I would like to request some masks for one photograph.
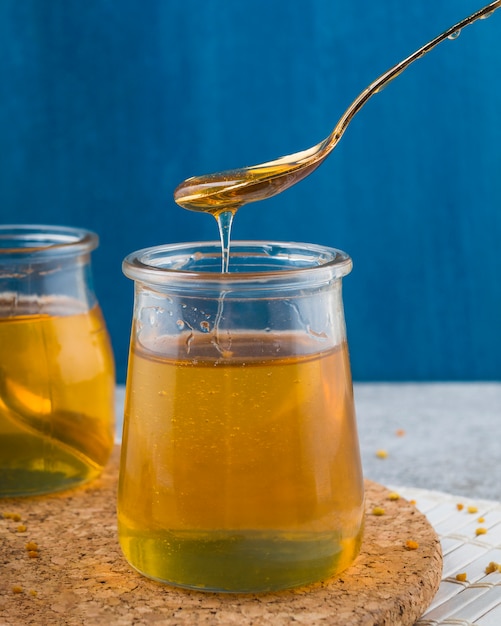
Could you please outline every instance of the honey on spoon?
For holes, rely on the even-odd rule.
[[[228,272],[230,236],[233,218],[238,209],[245,204],[269,198],[289,188],[310,174],[323,162],[336,146],[353,118],[372,96],[380,91],[415,61],[423,56],[444,40],[457,38],[463,28],[479,19],[485,19],[501,6],[501,0],[497,0],[460,21],[395,65],[380,76],[361,92],[344,113],[329,136],[311,148],[298,152],[261,164],[204,175],[191,177],[182,182],[174,191],[175,202],[182,207],[193,211],[210,213],[216,218],[219,228],[222,247],[222,272]]]

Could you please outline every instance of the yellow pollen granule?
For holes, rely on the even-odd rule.
[[[496,572],[501,572],[501,564],[491,561],[487,567],[485,569],[485,573],[488,574]]]
[[[20,586],[17,585],[12,587],[12,592],[16,594],[19,594],[23,592],[23,588]]]
[[[380,449],[376,451],[376,457],[382,459],[384,459],[388,457],[388,453],[387,451],[383,449]]]
[[[465,582],[467,580],[467,576],[466,572],[462,573],[458,573],[455,577],[456,580],[461,582]]]
[[[459,511],[463,510],[464,506],[462,503],[457,503],[456,506],[457,510]]]
[[[392,492],[388,494],[388,499],[392,501],[395,501],[400,499],[400,495],[399,494],[395,492]]]
[[[38,558],[39,554],[37,551],[28,551],[28,554],[29,558]]]
[[[477,521],[479,522],[477,523],[483,523],[485,522],[485,518],[483,517],[479,517]]]
[[[487,529],[483,527],[480,527],[476,529],[475,533],[477,536],[486,534],[487,533]]]
[[[384,508],[380,507],[374,507],[372,511],[372,514],[377,516],[381,516],[385,514],[385,512]]]
[[[8,512],[4,512],[1,516],[5,519],[10,519],[14,521],[19,521],[21,520],[21,516],[19,514],[15,513]]]
[[[419,546],[418,542],[417,542],[413,540],[407,540],[405,544],[405,547],[409,550],[416,550]]]
[[[16,532],[22,533],[26,532],[27,528],[26,526],[21,524],[21,525],[18,526],[16,530],[18,531]]]
[[[36,551],[38,550],[38,546],[35,542],[31,541],[25,545],[25,549],[28,551]]]
[[[478,512],[478,508],[475,506],[468,506],[467,508],[467,512],[471,514],[477,513]]]
[[[396,432],[396,436],[401,437],[405,435],[406,434],[404,429],[397,429]]]

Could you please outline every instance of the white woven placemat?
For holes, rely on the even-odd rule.
[[[440,538],[444,557],[442,580],[438,591],[430,606],[415,626],[469,626],[474,624],[481,626],[501,626],[501,572],[486,573],[486,569],[491,562],[501,564],[501,504],[493,501],[467,499],[443,493],[411,488],[395,487],[394,490],[407,499],[415,501],[418,509],[425,514]],[[458,574],[466,574],[466,581],[455,579]]]

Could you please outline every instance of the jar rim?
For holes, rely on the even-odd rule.
[[[0,257],[4,255],[64,255],[69,254],[73,255],[91,251],[97,248],[99,241],[98,234],[82,228],[55,225],[35,224],[7,224],[0,226]]]
[[[160,286],[189,285],[197,289],[207,286],[218,284],[227,287],[238,285],[275,284],[283,284],[291,281],[324,282],[343,277],[352,270],[352,260],[349,255],[338,249],[317,244],[289,242],[243,240],[231,242],[229,272],[221,272],[221,243],[216,241],[173,243],[141,249],[130,254],[124,259],[122,267],[124,274],[133,280]],[[236,268],[236,264],[244,258],[254,258],[255,264],[249,269]],[[200,269],[201,263],[208,260],[215,266],[219,265],[218,270]]]

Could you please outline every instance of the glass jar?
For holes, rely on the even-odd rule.
[[[131,566],[146,576],[178,586],[210,591],[257,592],[293,587],[327,578],[346,568],[357,555],[361,543],[364,509],[363,483],[341,293],[341,278],[351,270],[351,258],[338,250],[314,245],[265,242],[233,242],[228,273],[222,273],[219,242],[168,245],[142,250],[126,257],[123,272],[135,281],[135,302],[126,390],[126,400],[118,499],[119,542]]]
[[[98,237],[93,233],[79,229],[56,226],[34,225],[0,225],[0,496],[19,496],[41,494],[65,489],[87,481],[97,476],[109,458],[114,442],[114,394],[115,380],[112,350],[101,312],[94,293],[91,278],[90,253],[98,246]]]

